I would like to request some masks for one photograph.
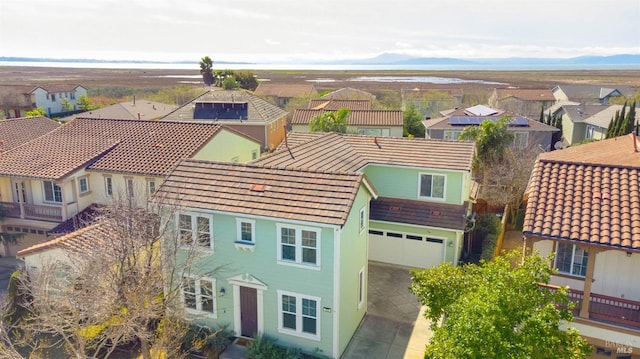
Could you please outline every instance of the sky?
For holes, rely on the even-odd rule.
[[[640,54],[640,0],[319,0],[0,0],[0,56],[129,60],[196,61],[208,54],[214,61],[240,61],[245,62],[352,59],[373,57],[383,53],[394,53],[425,57],[448,57],[469,59],[517,57],[564,58],[588,55]]]

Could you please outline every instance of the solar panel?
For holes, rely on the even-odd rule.
[[[512,120],[509,124],[510,126],[527,127],[529,126],[529,124],[526,118],[522,117],[516,117],[512,119]]]

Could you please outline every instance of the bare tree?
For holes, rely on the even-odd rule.
[[[180,346],[189,326],[181,303],[181,273],[187,272],[198,254],[175,237],[172,223],[175,217],[172,208],[140,208],[135,202],[122,197],[101,209],[95,223],[76,232],[66,241],[64,258],[53,258],[35,270],[24,271],[20,291],[32,297],[31,301],[24,304],[28,312],[16,325],[21,334],[15,338],[18,346],[31,345],[33,350],[49,347],[62,348],[75,358],[96,357],[109,358],[117,348],[127,345],[138,346],[143,358],[150,359],[153,353],[165,353],[166,357],[179,358],[185,355]],[[40,338],[49,338],[48,342],[36,340]]]

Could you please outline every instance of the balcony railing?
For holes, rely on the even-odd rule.
[[[62,208],[53,206],[39,205],[23,203],[7,202],[0,202],[0,205],[6,210],[6,217],[15,218],[39,220],[54,221],[59,222],[63,221]]]
[[[591,293],[589,297],[589,318],[606,322],[616,323],[635,328],[640,329],[640,302],[628,300],[623,298],[613,297],[595,293]],[[577,318],[583,301],[584,295],[583,291],[570,289],[568,294],[571,301],[576,302],[576,305],[573,311]],[[547,285],[546,287],[553,289],[558,287]]]

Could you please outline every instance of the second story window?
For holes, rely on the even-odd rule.
[[[445,187],[446,177],[443,175],[429,174],[425,174],[420,174],[419,189],[419,197],[427,199],[445,199]]]
[[[112,177],[104,177],[105,183],[105,192],[107,196],[112,196],[113,194],[113,186]]]
[[[83,176],[78,178],[78,182],[79,190],[80,194],[84,194],[89,192],[89,183],[88,178],[87,176]]]
[[[178,229],[179,239],[182,245],[190,246],[194,245],[201,248],[206,248],[213,249],[213,227],[212,218],[209,216],[190,214],[178,214]]]
[[[155,180],[147,180],[147,186],[148,192],[146,193],[150,196],[154,194],[156,190],[156,184]]]
[[[62,203],[62,194],[61,187],[55,184],[51,181],[44,181],[44,193],[45,201],[48,202],[58,203]]]
[[[297,264],[318,267],[320,264],[320,230],[311,228],[277,224],[278,236],[278,261],[282,264]]]
[[[236,219],[237,225],[237,242],[247,243],[252,244],[250,243],[255,243],[255,220],[241,219]]]
[[[583,277],[586,276],[586,271],[588,259],[588,252],[581,248],[570,243],[558,242],[556,247],[555,264],[555,268],[557,268],[559,273]]]

